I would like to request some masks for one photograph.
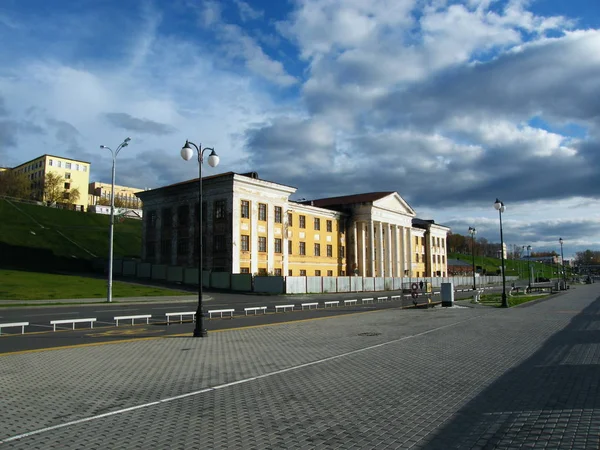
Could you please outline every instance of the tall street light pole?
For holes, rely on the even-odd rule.
[[[504,251],[503,231],[502,222],[502,214],[505,210],[505,206],[503,202],[498,199],[497,198],[494,204],[494,208],[499,212],[500,229],[501,247],[501,254],[502,276],[502,284],[503,288],[502,295],[502,307],[507,309],[508,305],[506,293],[505,264]]]
[[[110,213],[109,238],[109,256],[108,273],[107,296],[107,302],[112,302],[112,293],[113,271],[113,253],[114,231],[114,199],[116,164],[116,159],[122,148],[126,147],[131,139],[128,136],[114,151],[107,146],[101,145],[100,148],[110,150],[112,155],[112,171]]]
[[[531,289],[531,285],[532,281],[531,276],[531,266],[530,268],[531,260],[531,252],[532,248],[530,244],[526,247],[528,252],[528,266],[527,264],[528,270],[528,285],[530,291]]]
[[[561,265],[563,274],[562,279],[563,277],[563,289],[566,289],[566,276],[564,264],[563,245],[564,242],[562,238],[563,237],[559,238],[559,241],[561,249]]]
[[[202,149],[202,145],[199,146],[187,140],[181,151],[181,157],[188,162],[192,157],[195,149],[197,154],[198,166],[198,208],[199,212],[198,235],[198,301],[196,316],[195,328],[193,334],[194,337],[207,337],[207,330],[203,327],[204,320],[204,316],[202,304],[203,290],[203,251],[202,196],[202,168],[204,157],[204,152],[210,151],[208,158],[208,164],[212,167],[216,167],[219,163],[220,159],[213,148],[206,148]]]
[[[473,280],[473,290],[476,290],[476,282],[475,269],[476,271],[475,262],[475,249],[474,244],[475,246],[474,236],[475,236],[477,232],[475,228],[473,227],[469,227],[469,232],[471,236],[472,240],[472,260]]]

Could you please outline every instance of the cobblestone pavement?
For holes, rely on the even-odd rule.
[[[179,337],[0,357],[0,447],[28,449],[164,448],[175,449],[241,448],[246,449],[301,448],[421,448],[425,449],[472,448],[600,448],[600,298],[600,285],[585,285],[548,299],[506,310],[485,307],[418,310],[387,310],[295,323],[211,333],[207,339]]]

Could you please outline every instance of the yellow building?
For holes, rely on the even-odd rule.
[[[116,185],[115,186],[115,206],[124,208],[137,209],[141,209],[143,203],[135,194],[144,190],[142,189]],[[89,196],[88,201],[89,206],[102,205],[110,205],[111,191],[112,186],[111,183],[93,182],[89,184],[88,195]]]
[[[259,179],[257,173],[239,174],[230,172],[203,178],[202,225],[199,221],[198,179],[135,194],[143,201],[143,262],[190,267],[198,264],[198,232],[203,231],[203,266],[206,270],[236,273],[267,274],[290,276],[327,276],[406,277],[447,276],[446,245],[447,227],[415,218],[415,211],[395,192],[377,192],[299,202],[288,200],[297,190],[292,187]]]
[[[87,194],[89,181],[90,163],[85,161],[81,161],[53,155],[46,154],[19,165],[11,169],[17,173],[25,175],[31,182],[32,191],[34,199],[45,202],[44,193],[45,182],[47,173],[52,173],[58,175],[62,181],[61,189],[63,193],[64,204],[69,204],[69,196],[76,188],[79,193],[78,199],[74,202],[73,207],[79,210],[86,210],[88,205],[88,196]]]

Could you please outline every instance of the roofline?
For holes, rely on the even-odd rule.
[[[22,163],[18,165],[11,168],[9,169],[15,169],[19,167],[27,164],[39,159],[46,157],[59,158],[71,161],[78,162],[91,165],[91,162],[80,160],[75,159],[62,156],[53,155],[49,154],[44,154],[37,157]]]

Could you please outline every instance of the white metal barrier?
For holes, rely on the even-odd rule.
[[[146,323],[149,324],[149,319],[153,316],[149,315],[133,315],[129,316],[116,316],[113,318],[116,322],[116,326],[119,326],[119,320],[131,320],[131,325],[133,325],[136,318],[137,319],[146,319]]]
[[[75,324],[78,323],[84,323],[89,322],[90,324],[90,328],[94,328],[93,327],[94,322],[96,322],[97,318],[84,318],[80,319],[72,319],[56,320],[50,321],[50,324],[53,325],[53,331],[56,331],[56,325],[63,324],[72,324],[72,329],[75,330]]]
[[[16,322],[14,323],[0,323],[0,336],[1,334],[2,328],[13,327],[21,327],[22,329],[21,334],[24,334],[24,327],[29,325],[29,322]]]

